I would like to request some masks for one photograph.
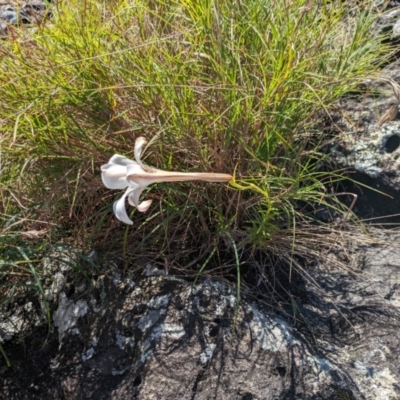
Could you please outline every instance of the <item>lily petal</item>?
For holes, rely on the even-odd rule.
[[[141,159],[141,155],[143,148],[143,147],[147,142],[145,138],[143,137],[138,137],[135,142],[134,153],[134,157],[138,164],[141,165],[142,165]]]
[[[107,188],[112,189],[123,189],[127,187],[128,183],[126,177],[127,168],[121,165],[110,164],[106,164],[101,167],[102,174],[101,175],[103,183]]]
[[[117,218],[122,222],[131,225],[133,225],[133,221],[127,215],[125,203],[126,197],[136,190],[137,189],[131,189],[133,188],[129,187],[128,188],[124,194],[119,200],[115,202],[113,206],[113,210]]]
[[[139,200],[140,196],[144,189],[139,185],[133,182],[130,184],[130,188],[134,190],[128,195],[128,200],[130,205],[131,205],[138,208],[136,209],[141,212],[146,212],[149,208],[152,202],[152,200],[147,200],[140,203],[139,204]]]
[[[144,201],[137,206],[137,210],[141,212],[146,212],[149,208],[152,202],[152,200],[147,200],[145,201]]]
[[[129,204],[135,207],[141,212],[145,212],[150,207],[152,200],[148,200],[141,203],[139,203],[139,199],[142,192],[143,192],[144,188],[137,184],[132,183],[130,186],[131,188],[135,187],[134,191],[131,192],[128,197]]]
[[[144,189],[140,187],[140,185],[134,182],[130,182],[130,189],[132,189],[128,197],[129,204],[132,206],[137,207],[139,203],[139,198],[143,190]]]
[[[134,155],[138,165],[145,171],[151,173],[157,170],[144,164],[141,160],[141,158],[143,147],[147,142],[145,138],[143,137],[138,137],[135,142]]]
[[[137,182],[133,180],[129,180],[129,175],[139,175],[146,174],[146,176],[150,175],[151,177],[151,173],[145,171],[142,167],[142,166],[136,163],[136,164],[133,165],[133,164],[126,167],[126,171],[125,175],[127,179],[127,181],[131,184],[137,184]]]
[[[126,157],[118,154],[114,154],[110,159],[108,164],[113,164],[127,167],[126,166],[134,164],[136,164],[138,163]]]

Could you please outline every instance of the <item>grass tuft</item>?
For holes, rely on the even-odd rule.
[[[348,214],[346,209],[336,196],[335,188],[343,173],[326,170],[327,159],[320,151],[327,138],[318,128],[318,114],[348,92],[357,90],[359,81],[373,76],[390,57],[389,47],[372,31],[376,16],[372,7],[358,8],[338,1],[268,0],[226,1],[144,0],[71,0],[60,4],[52,22],[38,26],[30,35],[16,29],[13,37],[0,43],[0,91],[1,169],[0,204],[2,216],[14,215],[20,230],[46,229],[52,241],[72,242],[83,247],[93,246],[122,254],[128,267],[136,257],[144,256],[173,267],[201,266],[200,272],[209,264],[233,266],[239,279],[244,260],[277,257],[295,267],[295,255],[305,253],[298,240],[299,235],[311,247],[317,245],[313,238],[298,233],[325,224],[317,217],[320,210],[327,210],[332,221]],[[99,168],[114,152],[132,157],[135,138],[145,136],[151,143],[146,152],[146,163],[160,169],[202,172],[223,172],[235,174],[229,186],[200,183],[160,184],[146,196],[155,199],[149,213],[133,215],[134,227],[123,227],[112,215],[112,204],[120,193],[104,190],[99,179]]]

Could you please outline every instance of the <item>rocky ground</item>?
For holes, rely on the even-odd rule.
[[[42,270],[50,278],[46,285],[45,300],[53,310],[52,329],[48,331],[43,298],[36,296],[27,301],[4,304],[0,327],[4,348],[12,364],[10,368],[0,359],[1,399],[225,399],[400,399],[400,247],[391,243],[400,239],[400,231],[384,232],[378,229],[373,233],[377,245],[357,245],[348,249],[347,260],[348,269],[327,268],[328,263],[307,266],[313,281],[296,282],[301,289],[295,293],[292,317],[245,297],[237,309],[236,290],[219,282],[204,279],[197,283],[171,276],[149,264],[142,267],[139,273],[123,276],[122,266],[111,262],[99,267],[98,273],[74,252],[56,248],[42,263]],[[91,271],[91,277],[76,272],[77,264],[81,271]]]
[[[12,34],[13,28],[21,25],[32,26],[37,26],[45,20],[51,18],[53,14],[51,10],[50,1],[39,0],[21,1],[0,0],[0,38],[6,39],[7,36]]]
[[[235,290],[219,282],[204,279],[196,283],[172,276],[148,263],[142,265],[138,272],[124,275],[118,262],[97,263],[94,253],[85,256],[55,247],[42,262],[41,268],[45,276],[45,294],[1,304],[0,323],[1,344],[11,363],[9,368],[0,353],[0,399],[225,399],[229,400],[328,399],[400,400],[400,231],[397,227],[400,214],[400,122],[398,111],[382,123],[381,116],[400,100],[385,79],[380,82],[365,82],[370,94],[344,99],[330,115],[332,138],[327,147],[339,164],[354,171],[354,177],[372,188],[368,189],[359,184],[350,184],[342,190],[355,192],[360,196],[353,210],[362,218],[372,219],[380,226],[370,227],[371,241],[363,245],[355,241],[343,254],[326,255],[326,262],[305,265],[312,280],[298,280],[290,312],[272,308],[245,296],[238,309]],[[395,9],[381,21],[380,29],[393,29],[393,41],[397,40],[396,25],[400,25],[400,10]],[[400,84],[400,61],[394,60],[382,72],[382,77],[392,79]],[[346,268],[335,268],[328,257],[339,257]],[[53,311],[50,322],[45,318],[47,306]],[[4,18],[4,8],[0,8],[0,20]],[[16,287],[14,295],[18,297],[21,289]],[[383,94],[373,93],[378,88]]]

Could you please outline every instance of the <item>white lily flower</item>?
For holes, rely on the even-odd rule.
[[[139,212],[144,212],[148,210],[153,200],[139,202],[140,195],[146,187],[154,183],[163,182],[186,181],[199,180],[211,182],[229,182],[232,178],[231,174],[213,173],[193,173],[171,172],[155,169],[145,165],[141,161],[141,155],[143,147],[147,142],[144,137],[140,137],[136,140],[134,153],[135,161],[129,159],[123,156],[116,154],[112,156],[108,163],[101,167],[103,184],[110,189],[126,189],[125,193],[119,200],[114,203],[113,210],[117,218],[121,221],[127,224],[133,224],[132,220],[127,215],[125,203],[127,197],[129,204],[137,208]]]

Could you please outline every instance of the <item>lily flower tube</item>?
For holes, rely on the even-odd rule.
[[[144,189],[151,184],[163,182],[190,181],[197,180],[211,182],[227,182],[232,179],[232,175],[221,173],[196,173],[174,172],[159,170],[148,166],[142,163],[141,157],[143,146],[147,143],[144,137],[139,137],[135,143],[134,156],[136,160],[131,160],[126,157],[116,154],[112,156],[108,163],[101,167],[103,185],[110,189],[126,189],[124,195],[117,201],[113,204],[113,210],[117,218],[122,222],[132,225],[133,221],[127,215],[125,204],[127,198],[130,205],[136,207],[138,211],[143,212],[148,210],[153,200],[148,200],[140,202],[139,198]]]

